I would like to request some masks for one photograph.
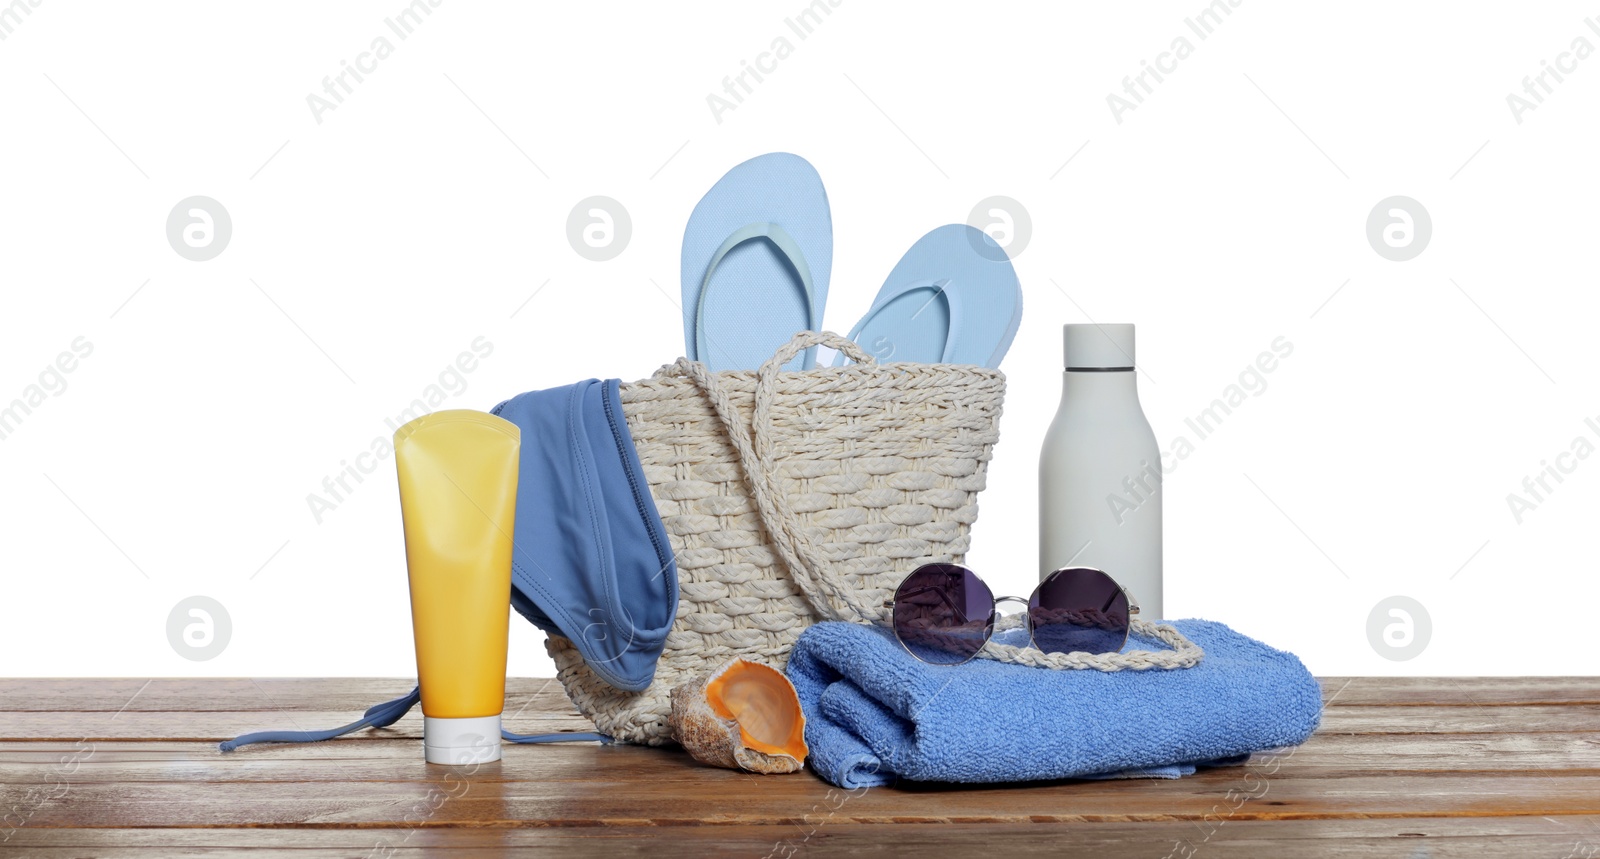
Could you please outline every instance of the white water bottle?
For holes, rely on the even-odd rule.
[[[1040,462],[1040,579],[1062,566],[1098,567],[1123,585],[1139,604],[1141,619],[1163,618],[1162,565],[1161,459],[1155,436],[1139,404],[1136,387],[1134,328],[1133,324],[1069,324],[1064,326],[1065,368],[1061,403],[1044,441]]]

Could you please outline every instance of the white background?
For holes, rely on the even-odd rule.
[[[978,199],[1005,194],[1027,207],[1033,236],[1014,261],[1026,291],[1026,318],[1005,366],[1011,388],[970,561],[1000,592],[1027,592],[1035,578],[1035,471],[1040,440],[1058,400],[1062,322],[1137,322],[1143,404],[1164,447],[1278,336],[1295,352],[1166,482],[1167,614],[1214,618],[1300,655],[1317,674],[1593,674],[1593,641],[1580,630],[1599,593],[1593,537],[1600,456],[1584,462],[1518,524],[1505,497],[1570,445],[1600,413],[1594,248],[1600,56],[1586,59],[1518,124],[1505,98],[1590,30],[1595,4],[1551,2],[1481,14],[1441,3],[1242,4],[1204,41],[1182,23],[1204,4],[875,4],[845,0],[803,41],[784,26],[805,4],[533,4],[444,2],[403,42],[384,25],[404,3],[38,3],[0,44],[0,406],[21,393],[79,335],[94,351],[0,446],[0,675],[415,675],[392,459],[317,524],[306,501],[480,335],[495,347],[448,407],[486,408],[511,394],[592,377],[640,378],[682,353],[678,246],[690,207],[729,166],[764,151],[791,150],[813,161],[829,187],[836,245],[827,327],[848,331],[904,248],[936,224],[965,221]],[[218,199],[232,215],[232,243],[207,263],[181,259],[163,233],[174,203],[197,193]],[[1432,215],[1432,243],[1409,263],[1382,259],[1365,239],[1367,212],[1396,193],[1418,199]],[[584,260],[566,241],[568,210],[591,194],[616,198],[632,214],[632,242],[612,261]],[[167,612],[196,593],[226,605],[233,637],[217,659],[191,663],[167,643]],[[1368,612],[1392,594],[1419,599],[1432,618],[1432,639],[1417,658],[1394,663],[1368,641]],[[1106,98],[1183,34],[1195,50],[1118,124]],[[795,50],[734,110],[714,119],[706,97],[783,35]],[[383,34],[395,50],[318,124],[306,99]],[[514,619],[511,672],[551,675],[537,632]]]

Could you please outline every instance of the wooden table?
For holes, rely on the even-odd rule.
[[[507,746],[504,760],[465,776],[422,763],[419,711],[390,728],[322,744],[250,747],[224,756],[215,742],[249,730],[342,725],[372,704],[409,690],[408,680],[0,680],[0,857],[213,855],[241,848],[279,848],[296,856],[491,855],[512,851],[543,855],[782,856],[841,853],[1003,857],[1015,852],[1120,857],[1466,856],[1600,857],[1600,679],[1417,679],[1329,678],[1322,681],[1326,705],[1320,730],[1303,746],[1175,781],[1057,782],[986,788],[924,786],[842,792],[810,775],[760,776],[700,766],[679,750],[597,745]],[[588,729],[553,681],[517,678],[508,685],[507,728],[521,733]]]

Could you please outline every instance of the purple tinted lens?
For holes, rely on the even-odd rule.
[[[1030,600],[1028,617],[1035,646],[1046,652],[1110,653],[1121,650],[1126,641],[1130,625],[1129,602],[1127,596],[1110,576],[1097,569],[1081,567],[1057,570],[1038,586]]]
[[[991,591],[975,574],[963,567],[951,564],[931,564],[920,567],[906,578],[897,589],[893,605],[893,625],[897,637],[912,654],[923,661],[936,664],[957,664],[971,659],[989,639],[993,627],[994,599]]]

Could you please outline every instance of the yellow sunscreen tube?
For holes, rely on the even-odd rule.
[[[396,431],[394,447],[398,473],[421,701],[424,714],[424,752],[428,763],[465,764],[499,760],[504,699],[515,508],[521,435],[517,425],[496,416],[469,410],[445,410],[413,420]]]

